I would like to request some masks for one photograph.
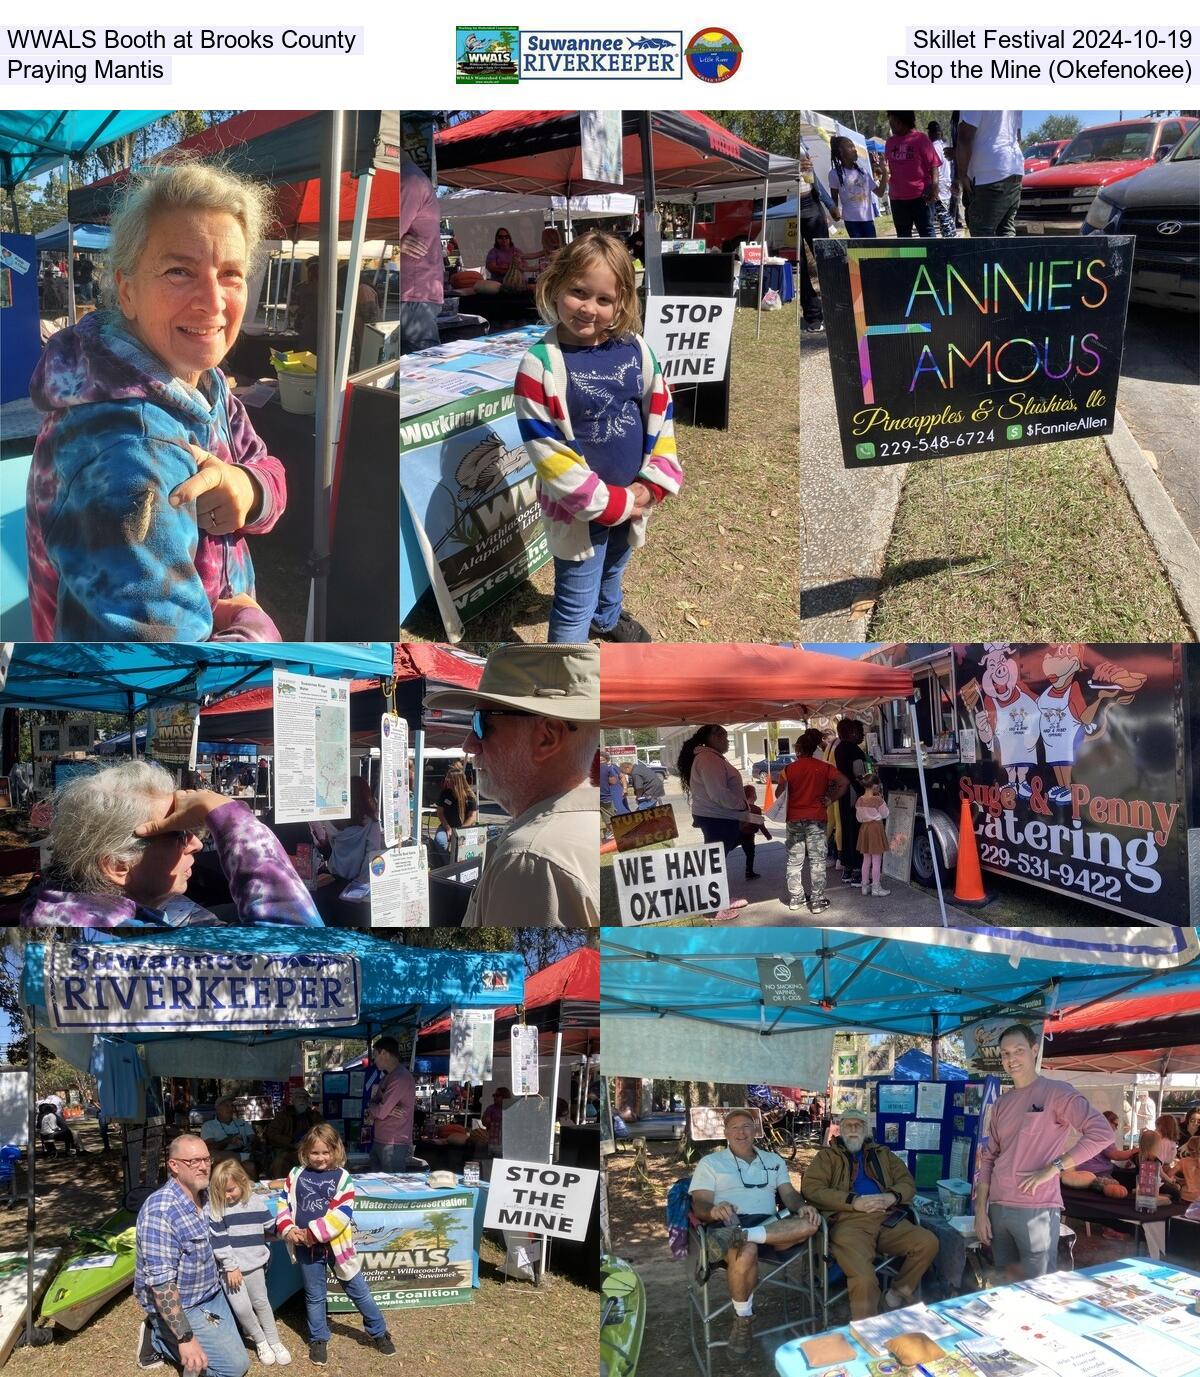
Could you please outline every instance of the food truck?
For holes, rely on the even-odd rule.
[[[945,872],[956,867],[962,801],[970,802],[982,868],[1137,919],[1182,926],[1200,921],[1200,786],[1197,745],[1200,740],[1200,647],[1175,644],[1113,645],[989,643],[973,644],[889,644],[870,652],[871,661],[912,669],[917,693],[916,712],[929,800],[928,817],[921,805],[911,718],[905,702],[875,708],[866,743],[888,793],[904,789],[917,794],[911,870],[918,883],[933,884],[933,847]]]

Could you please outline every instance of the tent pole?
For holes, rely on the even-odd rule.
[[[414,767],[414,786],[412,800],[413,813],[412,824],[412,836],[419,845],[421,840],[420,832],[423,802],[423,765],[425,734],[423,729],[418,729],[413,735]]]
[[[661,252],[660,230],[654,213],[655,195],[654,163],[650,111],[639,111],[638,116],[642,166],[643,192],[643,234],[645,246],[644,281],[647,296],[661,296],[665,294]]]
[[[132,703],[132,695],[130,695],[127,713],[127,720],[130,739],[130,751],[131,761],[136,759],[136,724],[135,720],[136,716]]]
[[[321,161],[319,259],[322,268],[318,284],[318,319],[317,346],[318,372],[316,406],[316,461],[314,467],[314,500],[311,566],[313,582],[311,639],[321,640],[325,638],[329,541],[328,522],[337,431],[336,354],[336,275],[344,115],[341,110],[327,111],[323,122],[325,138]]]
[[[937,853],[936,841],[932,831],[924,765],[924,753],[919,735],[919,728],[914,699],[908,700],[910,720],[913,736],[920,791],[930,845],[930,853],[938,899],[942,928],[948,927],[948,921]]]
[[[556,1132],[556,1116],[562,1044],[561,1026],[555,1033],[554,1064],[550,1102],[550,1120],[548,1164],[553,1164]],[[538,1285],[544,1280],[550,1244],[550,1235],[543,1235],[543,1243],[539,1264]]]
[[[74,283],[74,254],[73,231],[69,210],[70,160],[69,155],[65,155],[63,164],[64,204],[67,209],[67,282],[68,324],[73,326],[76,322],[76,307]]]
[[[932,1078],[935,1082],[939,1080],[939,1037],[940,1017],[938,1012],[934,1009],[932,1016],[931,1054]]]
[[[766,221],[767,213],[767,203],[769,191],[769,175],[764,181],[763,209],[760,226],[761,258],[759,268],[758,296],[756,330],[756,341],[761,337],[762,305],[762,300],[764,292],[767,251]]]
[[[341,412],[348,373],[357,307],[361,254],[375,168],[370,168],[357,178],[356,200],[346,284],[343,300],[342,322],[337,355],[337,387],[335,404],[339,429]]]
[[[38,1046],[36,1006],[30,1005],[29,1010],[29,1061],[27,1094],[28,1100],[29,1128],[27,1181],[27,1244],[25,1341],[32,1348],[33,1338],[35,1243],[36,1221],[35,1192],[36,1179],[37,1109],[36,1076]]]

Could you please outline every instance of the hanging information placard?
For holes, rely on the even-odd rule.
[[[449,1079],[453,1082],[467,1082],[473,1085],[481,1084],[491,1078],[494,1034],[494,1010],[453,1008],[451,1012],[451,1045],[449,1069]]]
[[[428,876],[424,847],[405,847],[390,851],[385,851],[372,858],[369,865],[371,915],[371,927],[429,927]]]
[[[273,673],[273,719],[275,754],[275,823],[349,818],[350,764],[349,721],[349,688],[346,682],[295,675],[276,669]]]
[[[510,1052],[512,1071],[512,1091],[515,1096],[530,1096],[539,1094],[538,1027],[529,1025],[514,1025],[511,1030]]]
[[[411,819],[408,783],[408,722],[397,715],[385,713],[381,719],[381,769],[379,793],[382,827],[386,846],[390,848],[411,837]]]

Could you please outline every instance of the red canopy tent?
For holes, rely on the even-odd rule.
[[[1132,994],[1094,1002],[1047,1022],[1043,1063],[1045,1067],[1108,1072],[1200,1072],[1200,991],[1187,990],[1149,995]]]
[[[439,184],[463,188],[471,187],[518,192],[545,191],[567,195],[611,191],[612,185],[583,177],[579,111],[490,111],[438,132],[434,137]],[[726,129],[701,111],[650,111],[653,187],[659,192],[746,182],[748,175],[767,178],[770,156]],[[642,191],[644,181],[639,111],[622,112],[624,187],[631,191]]]
[[[880,702],[912,698],[913,686],[911,671],[794,647],[741,643],[719,644],[652,644],[607,644],[601,647],[601,725],[609,727],[639,727],[660,725],[768,720],[837,712],[860,712]]]

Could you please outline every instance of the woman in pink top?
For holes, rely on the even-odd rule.
[[[916,129],[915,111],[887,111],[887,117],[892,133],[885,143],[886,183],[897,237],[911,237],[915,230],[917,237],[935,237],[932,204],[936,198],[938,175],[941,159],[927,135]]]
[[[999,1045],[1002,1066],[1014,1087],[1001,1095],[992,1108],[986,1139],[978,1150],[975,1189],[975,1232],[982,1244],[991,1246],[995,1263],[1008,1269],[1010,1280],[1036,1277],[1057,1269],[1057,1248],[1062,1205],[1059,1177],[1114,1144],[1114,1132],[1105,1118],[1069,1083],[1039,1076],[1036,1066],[1036,1036],[1026,1024],[1015,1024],[1000,1034]],[[1063,1150],[1077,1134],[1069,1152]]]

